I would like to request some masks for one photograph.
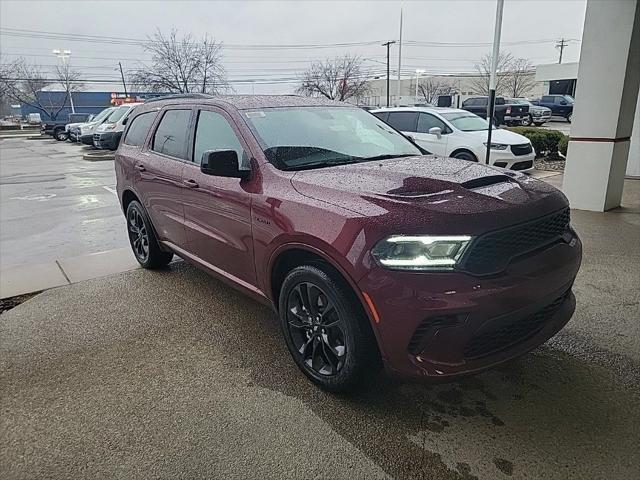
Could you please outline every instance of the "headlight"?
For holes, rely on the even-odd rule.
[[[371,252],[378,264],[389,269],[412,270],[452,270],[462,256],[471,239],[471,236],[415,236],[393,235],[377,243]]]
[[[492,143],[490,148],[493,150],[505,150],[510,146],[506,144]],[[488,145],[486,144],[488,143],[484,142],[485,147]]]

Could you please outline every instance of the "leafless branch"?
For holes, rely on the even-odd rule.
[[[308,96],[323,96],[329,99],[344,101],[351,98],[361,98],[369,91],[369,86],[362,68],[362,59],[356,56],[346,55],[341,57],[330,60],[314,62],[307,71],[303,72],[301,83],[297,90],[298,93]]]
[[[436,77],[429,77],[423,80],[421,79],[418,85],[418,89],[419,93],[425,100],[428,104],[437,105],[438,97],[442,95],[450,95],[456,91],[454,86],[449,80]]]

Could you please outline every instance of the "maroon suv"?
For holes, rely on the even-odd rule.
[[[145,269],[165,266],[175,253],[277,310],[287,345],[298,367],[313,381],[329,390],[344,390],[376,373],[381,365],[399,375],[444,378],[476,372],[522,354],[545,342],[566,324],[576,307],[571,288],[581,261],[581,242],[570,226],[568,201],[557,189],[525,175],[462,160],[431,156],[375,116],[348,104],[289,96],[214,97],[191,95],[151,101],[137,108],[130,118],[116,156],[117,187],[135,257]]]

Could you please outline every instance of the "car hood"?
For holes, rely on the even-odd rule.
[[[522,174],[499,168],[452,158],[428,156],[416,156],[388,160],[367,162],[296,172],[291,179],[292,186],[302,195],[361,215],[372,217],[379,228],[408,233],[428,230],[434,233],[448,233],[473,234],[528,220],[567,207],[567,200],[558,190],[547,184]]]
[[[512,145],[526,144],[531,142],[524,136],[508,130],[499,128],[492,131],[492,143],[500,143]],[[481,139],[484,143],[487,138],[487,131],[481,130],[482,131],[464,132],[466,134],[477,139]]]

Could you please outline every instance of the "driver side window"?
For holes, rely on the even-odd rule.
[[[193,162],[198,165],[201,165],[202,155],[205,151],[212,150],[235,150],[238,156],[238,160],[242,163],[244,151],[238,138],[229,123],[221,114],[211,111],[201,110],[199,113],[195,135],[194,146],[194,153]]]
[[[441,129],[442,134],[446,134],[451,132],[448,126],[442,121],[433,115],[426,113],[420,113],[418,121],[417,130],[418,133],[429,133],[429,129],[436,127]]]

